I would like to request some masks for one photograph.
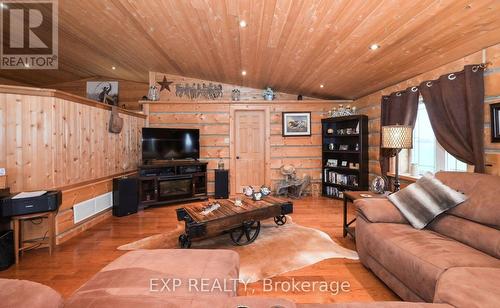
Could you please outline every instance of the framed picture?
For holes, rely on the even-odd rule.
[[[327,166],[330,167],[337,167],[338,165],[338,160],[336,159],[328,159],[327,162]]]
[[[340,151],[345,151],[349,150],[349,145],[340,145],[339,148]]]
[[[311,136],[311,112],[283,112],[282,115],[282,136],[286,137],[289,136]]]
[[[500,103],[496,103],[498,104],[491,104],[490,106],[491,120],[491,142],[494,143],[499,143],[500,141]]]
[[[348,162],[346,161],[342,161],[341,164],[342,167],[347,167],[348,166]]]
[[[118,101],[119,87],[118,81],[87,81],[87,85],[86,90],[87,94],[87,98],[103,103],[114,105],[118,105]]]

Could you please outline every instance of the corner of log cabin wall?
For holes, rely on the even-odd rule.
[[[123,131],[119,134],[108,133],[108,126],[110,114],[110,106],[105,105],[58,91],[33,88],[0,86],[0,166],[6,168],[7,176],[7,184],[13,192],[36,190],[61,189],[63,193],[63,200],[56,219],[57,242],[59,243],[77,234],[82,230],[100,221],[109,214],[109,210],[98,214],[78,224],[73,224],[73,205],[111,191],[112,187],[111,182],[113,177],[135,172],[141,158],[141,129],[146,123],[146,116],[120,109],[120,115],[124,120]],[[44,226],[25,225],[25,238],[35,238],[43,236]]]
[[[431,71],[421,74],[415,77],[392,86],[357,99],[352,104],[359,109],[360,113],[368,115],[369,119],[369,161],[370,179],[377,175],[381,174],[378,158],[379,153],[380,129],[380,104],[381,96],[405,89],[410,86],[414,86],[425,80],[435,79],[444,74],[462,70],[464,65],[483,62],[482,52],[476,52],[457,61],[455,61]],[[500,102],[500,44],[486,48],[486,61],[493,62],[484,73],[485,93],[485,98],[484,111],[485,117],[484,122],[484,133],[486,170],[487,174],[500,175],[500,143],[491,143],[490,118],[490,104],[496,103]]]

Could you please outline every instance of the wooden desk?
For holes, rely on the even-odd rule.
[[[343,218],[343,237],[346,237],[349,233],[355,240],[355,228],[349,226],[357,220],[354,218],[348,222],[347,211],[348,201],[352,202],[352,203],[356,200],[360,199],[377,198],[387,198],[386,194],[377,194],[370,191],[344,191],[343,195],[344,195]],[[365,194],[372,196],[373,197],[364,197],[360,195]]]
[[[17,265],[19,262],[19,256],[23,251],[28,250],[35,248],[40,248],[49,247],[49,254],[52,255],[52,251],[55,246],[55,221],[56,211],[52,211],[50,212],[46,212],[15,216],[11,217],[13,223],[14,229],[14,248],[16,263]],[[22,240],[22,221],[30,220],[34,220],[37,219],[48,219],[48,228],[47,235],[41,240]]]

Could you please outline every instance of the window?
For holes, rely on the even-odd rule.
[[[467,171],[467,164],[460,161],[450,154],[446,152],[442,146],[437,141],[431,126],[425,105],[421,99],[420,99],[415,127],[413,134],[413,149],[401,152],[400,157],[400,170],[404,173],[414,176],[420,176],[427,172],[435,172],[443,170],[448,171]]]

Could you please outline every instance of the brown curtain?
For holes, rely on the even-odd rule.
[[[464,162],[475,166],[475,172],[484,173],[484,92],[483,69],[480,65],[468,65],[461,72],[444,75],[437,80],[424,82],[419,86],[421,91],[435,136],[440,145],[449,153]]]
[[[419,96],[419,92],[417,87],[412,87],[400,92],[395,92],[387,96],[383,96],[381,102],[381,126],[400,124],[401,125],[409,125],[414,127],[417,115]],[[389,170],[389,159],[394,156],[397,152],[393,150],[380,148],[380,163],[382,175],[386,175]],[[380,142],[382,137],[380,134]]]

